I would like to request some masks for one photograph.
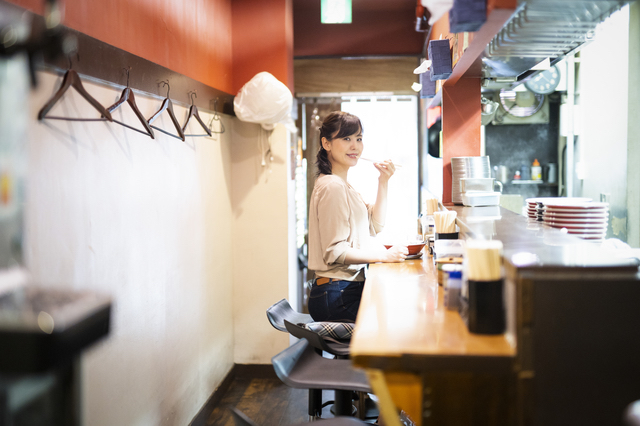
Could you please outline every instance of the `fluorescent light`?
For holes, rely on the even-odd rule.
[[[321,23],[326,24],[348,24],[352,23],[352,0],[321,0]]]

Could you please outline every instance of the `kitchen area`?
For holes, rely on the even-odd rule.
[[[421,395],[405,399],[418,424],[463,424],[468,418],[452,416],[462,398],[425,398],[425,379],[440,383],[434,388],[473,396],[490,387],[484,400],[508,397],[483,424],[572,424],[561,403],[574,410],[586,408],[577,398],[562,398],[572,388],[556,386],[559,379],[580,383],[583,400],[609,394],[599,404],[605,420],[635,395],[631,382],[640,376],[629,360],[639,353],[633,337],[638,320],[633,308],[638,280],[636,261],[612,259],[598,247],[527,229],[527,199],[538,197],[584,197],[609,204],[606,239],[638,249],[640,241],[640,129],[640,9],[637,2],[571,2],[575,12],[590,10],[588,31],[567,19],[553,28],[563,36],[576,26],[581,44],[557,55],[533,56],[511,51],[521,45],[503,34],[528,6],[552,10],[559,2],[500,0],[485,1],[485,20],[474,30],[450,32],[447,12],[432,20],[426,1],[403,1],[388,11],[383,1],[353,0],[353,24],[320,24],[320,1],[274,0],[161,1],[153,5],[138,0],[88,4],[80,0],[0,0],[0,256],[0,295],[28,287],[48,291],[77,293],[89,298],[94,328],[68,357],[35,368],[42,392],[53,391],[51,400],[0,407],[0,414],[26,425],[34,412],[49,416],[55,395],[65,395],[65,424],[109,425],[188,425],[242,365],[270,367],[272,356],[289,346],[289,336],[275,332],[265,318],[265,308],[286,297],[299,312],[305,310],[305,243],[307,198],[313,186],[316,120],[345,103],[372,100],[416,108],[407,126],[417,139],[399,159],[413,193],[402,207],[401,232],[412,233],[424,199],[435,195],[444,207],[458,213],[461,238],[473,238],[486,215],[484,238],[504,241],[506,281],[511,289],[507,332],[501,339],[502,359],[444,356],[435,365],[460,369],[441,375],[429,366],[434,357],[392,353],[390,360],[370,351],[372,328],[391,336],[407,317],[440,322],[442,287],[404,276],[405,288],[386,300],[387,307],[420,293],[423,302],[385,322],[371,321],[355,339],[357,365],[391,369],[396,390],[407,384]],[[234,101],[247,82],[262,70],[272,73],[293,94],[292,121],[267,127],[237,118]],[[489,156],[491,177],[502,183],[499,213],[453,204],[452,158]],[[452,75],[434,82],[433,95],[410,87],[424,79],[413,71],[429,58],[429,41],[448,41]],[[597,344],[572,370],[552,371],[572,364],[551,348],[581,356],[561,344],[559,330],[579,330],[571,338],[583,345],[590,331],[617,352],[613,356]],[[51,307],[30,310],[30,326],[39,337],[66,335],[65,315]],[[0,297],[0,338],[13,333],[16,298]],[[545,290],[532,308],[547,320],[535,324],[521,311],[534,284]],[[28,349],[25,345],[0,362],[0,376],[25,372],[14,365]],[[433,273],[427,254],[399,266],[422,277]],[[537,42],[558,38],[543,26],[523,33]],[[382,267],[371,265],[382,291],[393,291]],[[0,381],[0,405],[16,390],[14,382]],[[608,380],[607,362],[598,362],[591,377],[587,371],[596,358],[620,365]],[[414,321],[415,340],[433,338]],[[411,346],[411,338],[391,344],[393,353]],[[425,416],[425,404],[436,403],[445,410]],[[138,115],[123,96],[134,93]],[[488,410],[475,406],[476,419],[484,419]],[[387,143],[390,155],[399,155],[400,146]],[[458,316],[450,315],[456,327],[464,327]],[[554,294],[564,279],[572,284]],[[576,297],[576,303],[564,306],[561,301]],[[13,342],[0,339],[1,351]],[[596,301],[606,292],[600,312]],[[459,379],[445,384],[448,373]],[[526,337],[532,331],[546,339]],[[589,391],[589,382],[603,387]],[[479,373],[483,380],[466,379]]]

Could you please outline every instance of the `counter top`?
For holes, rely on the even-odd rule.
[[[447,209],[457,211],[457,221],[464,238],[495,239],[502,241],[504,248],[504,261],[521,270],[543,270],[547,271],[570,268],[581,268],[578,270],[591,271],[595,269],[610,270],[614,269],[618,272],[637,273],[639,263],[637,259],[620,257],[613,252],[602,248],[600,243],[593,243],[563,232],[558,229],[545,228],[541,223],[498,206],[478,207],[448,206]]]
[[[438,285],[432,258],[424,254],[421,259],[395,263],[370,265],[351,346],[352,357],[356,365],[375,368],[412,370],[505,371],[511,368],[516,352],[513,319],[509,320],[508,333],[498,336],[476,335],[469,332],[457,311],[449,311],[443,307],[443,289]],[[580,239],[553,229],[545,229],[540,225],[501,207],[470,207],[454,206],[448,208],[457,212],[462,238],[497,239],[503,241],[505,268],[518,271],[520,275],[531,273],[537,275],[566,273],[574,277],[584,275],[585,279],[598,279],[611,274],[633,276],[638,275],[638,260],[621,258],[595,244]],[[508,311],[513,315],[513,294],[509,294]]]
[[[356,323],[356,332],[351,341],[351,354],[355,364],[365,367],[392,369],[396,367],[418,371],[431,370],[439,371],[450,368],[458,371],[508,369],[515,354],[515,346],[505,335],[486,336],[469,333],[458,312],[445,309],[443,302],[443,288],[438,285],[431,256],[423,255],[422,259],[406,261],[402,263],[371,264]],[[429,357],[429,363],[424,363],[424,357]]]

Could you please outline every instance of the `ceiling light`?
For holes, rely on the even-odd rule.
[[[352,23],[352,0],[321,0],[321,24],[348,24]]]

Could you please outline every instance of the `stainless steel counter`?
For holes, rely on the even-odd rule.
[[[536,222],[528,218],[498,206],[480,207],[451,206],[447,209],[457,211],[457,221],[463,238],[494,239],[502,241],[504,248],[504,257],[506,262],[519,269],[543,270],[562,268],[606,269],[613,268],[618,272],[637,273],[640,262],[636,259],[619,257],[614,251],[603,249],[601,243],[594,243],[560,231],[543,227],[541,222]]]

